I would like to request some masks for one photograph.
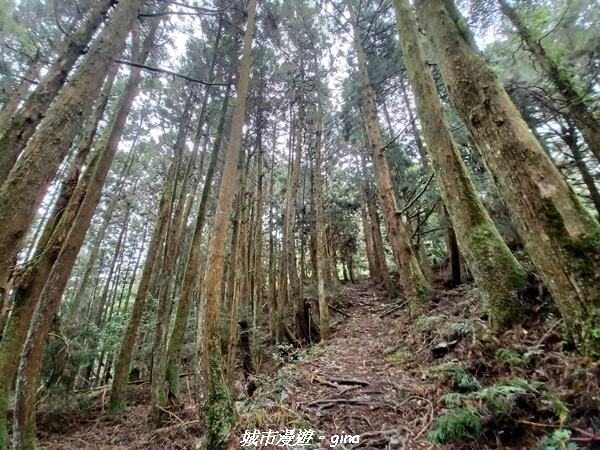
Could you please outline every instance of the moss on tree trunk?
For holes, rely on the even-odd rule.
[[[420,20],[430,40],[451,99],[465,123],[508,210],[528,253],[547,285],[563,316],[566,328],[578,349],[584,354],[595,357],[600,357],[600,225],[583,206],[529,130],[493,72],[481,56],[465,40],[441,0],[416,0]],[[481,233],[490,232],[482,228]]]
[[[500,236],[479,198],[462,161],[443,111],[432,74],[429,69],[414,15],[408,0],[393,0],[404,58],[429,154],[442,197],[451,218],[460,248],[469,266],[486,304],[492,326],[497,329],[512,325],[520,318],[516,300],[516,290],[524,286],[526,279],[526,273],[514,257]]]

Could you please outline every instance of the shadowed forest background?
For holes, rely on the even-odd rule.
[[[0,0],[0,450],[64,449],[243,448],[249,432],[276,431],[280,443],[261,441],[264,448],[282,447],[285,430],[316,432],[311,442],[289,441],[286,448],[502,448],[550,450],[600,448],[600,71],[600,3],[596,0],[189,0]],[[332,435],[358,435],[359,442],[337,444]]]

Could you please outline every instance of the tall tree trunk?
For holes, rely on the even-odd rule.
[[[301,290],[296,261],[296,252],[294,226],[295,222],[296,200],[299,188],[299,175],[301,162],[303,137],[303,131],[305,116],[305,107],[303,93],[298,93],[296,99],[298,106],[298,113],[295,126],[295,132],[293,160],[289,173],[288,187],[286,194],[284,224],[284,239],[286,243],[286,266],[288,281],[288,299],[290,303],[294,307],[295,319],[299,339],[303,341],[308,341],[309,335],[309,328],[308,319],[305,314],[304,301],[301,294]]]
[[[321,79],[319,64],[319,60],[315,57],[314,62],[315,66],[317,99],[315,144],[314,184],[313,186],[314,192],[315,221],[317,245],[316,260],[318,271],[318,281],[317,286],[319,313],[319,332],[320,340],[323,341],[329,338],[331,332],[330,327],[329,301],[327,292],[326,279],[327,264],[326,257],[326,242],[322,193],[322,180],[321,176],[322,160],[321,148],[323,129],[323,109]]]
[[[252,297],[253,301],[252,308],[252,328],[255,329],[259,326],[259,320],[262,314],[263,290],[263,219],[263,152],[261,119],[258,119],[259,127],[257,133],[257,165],[256,210],[254,228],[254,237],[253,241],[254,245],[253,264],[253,269],[254,280]],[[256,348],[253,342],[252,347]]]
[[[214,177],[218,161],[230,97],[231,90],[228,86],[226,90],[220,117],[212,150],[209,164],[205,178],[194,230],[184,272],[179,302],[175,316],[173,329],[169,340],[166,379],[171,389],[177,394],[179,394],[181,357],[185,335],[186,326],[200,267],[200,254],[210,195],[212,191]]]
[[[492,327],[498,329],[510,326],[519,319],[520,311],[517,305],[516,291],[524,286],[527,277],[525,272],[504,242],[480,200],[463,163],[443,111],[438,95],[434,80],[429,68],[412,8],[408,0],[393,0],[404,59],[422,126],[427,149],[441,194],[453,224],[460,248],[464,256],[483,297]]]
[[[540,66],[566,101],[567,107],[571,113],[575,122],[591,152],[600,163],[600,121],[594,117],[594,107],[592,98],[586,93],[581,93],[576,80],[569,73],[567,68],[563,66],[550,55],[546,51],[541,43],[541,39],[535,36],[522,20],[514,9],[504,0],[498,0],[501,10],[515,28],[518,34],[532,54],[534,59]]]
[[[155,339],[153,347],[153,367],[151,383],[151,419],[156,428],[161,424],[163,417],[163,410],[167,403],[168,389],[166,385],[166,375],[168,355],[167,350],[168,331],[171,308],[172,287],[174,283],[173,277],[180,247],[183,216],[183,209],[189,184],[187,182],[191,172],[189,164],[177,197],[177,182],[173,187],[171,195],[171,220],[165,238],[164,258],[165,262],[161,276],[162,284],[158,306],[158,316],[155,329]],[[176,172],[179,173],[182,162],[186,136],[186,130],[191,112],[192,95],[190,93],[180,123],[175,146]]]
[[[447,247],[450,275],[450,286],[455,287],[461,284],[461,271],[460,254],[456,237],[456,234],[448,217],[445,206],[441,203],[437,205],[437,213],[440,225],[444,227],[444,239]]]
[[[13,445],[18,448],[29,449],[36,448],[35,428],[36,392],[46,338],[61,301],[67,282],[101,196],[102,190],[111,166],[131,108],[138,91],[141,75],[141,68],[133,67],[127,85],[117,112],[109,126],[110,132],[106,141],[99,148],[98,162],[91,178],[89,186],[75,219],[70,227],[61,232],[64,236],[64,243],[48,277],[32,320],[22,353],[22,363],[19,368],[17,379],[14,434]],[[141,61],[145,60],[150,51],[158,23],[157,19],[145,40],[142,52]],[[135,11],[126,11],[130,14]]]
[[[226,298],[225,312],[230,319],[226,336],[226,373],[229,386],[233,385],[235,371],[238,341],[238,326],[239,310],[242,305],[242,296],[246,297],[247,289],[248,259],[248,237],[249,211],[246,202],[246,181],[249,173],[241,166],[239,172],[237,210],[234,215],[237,219],[237,226],[233,231],[238,233],[232,240],[231,257],[229,271],[231,279],[227,281],[232,285],[231,297]]]
[[[175,166],[173,162],[169,169],[159,204],[157,220],[149,244],[143,271],[137,291],[128,325],[125,331],[115,366],[113,382],[111,387],[109,403],[109,413],[115,414],[123,410],[126,405],[126,394],[132,357],[138,331],[141,321],[156,259],[158,255],[161,239],[169,217],[169,194],[176,175]]]
[[[198,333],[198,362],[197,373],[199,393],[199,411],[206,430],[206,449],[219,450],[226,447],[235,419],[231,394],[223,373],[223,358],[221,352],[219,332],[219,316],[224,268],[225,251],[229,217],[235,190],[237,168],[242,142],[242,137],[249,86],[253,34],[255,26],[256,0],[250,0],[247,11],[248,16],[237,88],[237,99],[232,121],[230,137],[227,150],[218,200],[213,223],[213,233],[209,244],[200,310],[201,323]]]
[[[583,181],[588,189],[592,203],[600,217],[600,193],[594,179],[589,170],[583,158],[580,147],[578,143],[577,134],[572,122],[570,122],[567,127],[563,127],[561,135],[561,139],[567,144],[572,154],[576,166],[581,175]]]
[[[69,330],[72,326],[84,298],[91,274],[99,254],[101,245],[104,239],[107,230],[111,222],[115,210],[121,195],[121,191],[125,181],[125,175],[129,170],[127,164],[119,177],[118,185],[114,195],[112,197],[102,219],[102,224],[94,240],[86,266],[81,280],[78,286],[68,311],[65,323],[65,328]]]
[[[79,146],[79,151],[72,163],[51,213],[38,240],[34,260],[28,263],[27,268],[18,281],[15,291],[13,310],[3,339],[0,343],[0,447],[7,445],[6,422],[7,403],[19,359],[19,353],[24,342],[38,300],[63,242],[56,239],[61,228],[66,227],[74,220],[90,180],[92,171],[98,159],[98,153],[89,163],[86,176],[80,180],[79,174],[91,147],[97,124],[101,119],[105,104],[103,94],[107,99],[112,83],[111,77],[117,73],[111,69],[110,74],[102,93],[99,105],[94,114],[90,128]]]
[[[380,277],[377,282],[383,282],[385,288],[390,298],[396,298],[398,294],[391,278],[386,259],[378,212],[377,213],[376,195],[368,178],[365,157],[361,153],[361,168],[364,185],[363,189],[370,226],[370,234],[372,238],[373,248],[374,264]]]
[[[367,259],[370,279],[379,284],[382,280],[381,274],[379,274],[374,261],[375,256],[374,255],[373,242],[371,232],[371,225],[366,212],[366,203],[364,200],[364,196],[361,196],[361,205],[360,207],[361,223],[363,231],[363,236],[365,244],[365,251]]]
[[[0,221],[3,225],[0,235],[0,278],[5,277],[9,266],[13,263],[20,247],[21,241],[42,201],[48,186],[55,175],[84,119],[90,110],[102,84],[106,70],[124,47],[125,39],[131,30],[139,12],[144,4],[144,0],[131,0],[117,5],[108,23],[87,53],[72,77],[68,86],[60,93],[45,119],[29,142],[23,155],[0,188]],[[25,440],[35,437],[30,435]]]
[[[600,277],[600,226],[579,201],[523,121],[493,72],[482,58],[467,42],[441,0],[416,1],[420,19],[431,42],[450,97],[469,130],[508,210],[529,255],[543,278],[560,309],[566,328],[577,347],[584,355],[600,356]]]
[[[349,0],[349,7],[354,34],[354,42],[358,57],[363,102],[364,118],[367,128],[367,133],[372,156],[375,177],[388,235],[392,249],[401,277],[404,293],[412,309],[428,298],[431,290],[428,282],[422,271],[416,256],[410,244],[410,239],[397,206],[395,195],[380,129],[380,125],[374,101],[374,92],[369,80],[365,55],[361,40],[357,19],[352,5]]]
[[[277,313],[278,310],[276,292],[277,292],[276,279],[276,259],[274,214],[274,194],[275,150],[277,146],[277,129],[275,124],[273,128],[271,163],[269,185],[269,247],[268,278],[268,287],[269,323],[270,333],[275,342],[279,342],[281,337],[281,331],[278,326]]]
[[[6,128],[0,128],[0,186],[6,181],[11,170],[39,124],[46,115],[46,111],[65,83],[70,72],[79,58],[84,53],[92,38],[104,20],[108,11],[116,2],[115,0],[101,0],[94,6],[87,19],[69,39],[65,48],[57,59],[50,67],[47,73],[14,116]],[[110,60],[106,60],[103,69],[109,65]],[[105,70],[100,70],[98,76],[104,74]],[[130,25],[125,31],[131,30]],[[81,111],[85,114],[85,107]],[[73,85],[74,79],[69,84]]]

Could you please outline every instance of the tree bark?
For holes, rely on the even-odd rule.
[[[528,253],[560,309],[567,330],[579,350],[586,355],[599,357],[600,353],[600,250],[600,225],[583,206],[526,126],[495,75],[482,58],[465,40],[441,0],[418,0],[416,4],[420,19],[431,42],[450,97],[470,132],[508,210]]]
[[[68,86],[62,90],[40,127],[28,143],[27,148],[0,189],[0,221],[3,225],[0,235],[0,276],[4,277],[8,268],[16,258],[22,239],[42,201],[48,186],[58,170],[84,118],[90,110],[102,84],[107,68],[123,49],[125,40],[145,0],[132,0],[119,4],[115,9],[110,20],[79,65]]]
[[[68,40],[65,48],[57,59],[50,67],[45,75],[9,123],[6,128],[1,128],[0,145],[0,186],[6,181],[9,173],[14,166],[19,156],[45,115],[48,108],[65,83],[70,72],[79,58],[84,52],[96,32],[104,20],[108,11],[116,2],[115,0],[101,0],[94,6],[87,19]],[[98,75],[104,74],[105,70],[100,70]],[[110,64],[107,59],[106,68]],[[81,113],[85,116],[85,108]],[[74,78],[70,83],[74,83]]]
[[[181,356],[183,347],[186,326],[200,267],[200,254],[210,195],[212,191],[212,187],[219,156],[229,103],[231,89],[227,87],[224,100],[208,167],[196,218],[195,226],[184,272],[179,302],[175,315],[174,324],[169,342],[166,378],[169,386],[177,394],[179,393]]]
[[[218,327],[228,223],[234,194],[237,168],[242,142],[242,137],[249,86],[253,34],[255,26],[256,0],[250,0],[247,12],[247,23],[237,88],[237,97],[223,172],[221,185],[213,225],[213,233],[209,244],[203,288],[202,301],[199,315],[202,319],[198,334],[198,362],[197,373],[199,393],[199,411],[206,430],[206,449],[218,450],[226,448],[235,419],[231,394],[223,373],[223,364]]]
[[[391,246],[401,277],[404,293],[412,309],[427,300],[431,291],[429,284],[422,271],[416,256],[411,246],[409,237],[397,206],[395,195],[383,142],[381,135],[380,126],[374,101],[374,92],[369,80],[365,54],[362,46],[359,28],[352,4],[349,1],[349,6],[354,34],[354,42],[358,56],[359,69],[363,101],[363,107],[369,144],[371,150],[376,183]]]
[[[492,327],[498,330],[512,325],[519,319],[520,311],[517,305],[516,291],[524,286],[527,277],[525,272],[504,242],[480,200],[463,163],[440,103],[434,80],[429,68],[412,8],[408,0],[394,0],[398,30],[404,59],[422,127],[427,149],[441,194],[452,221],[460,249],[465,258],[483,297]]]

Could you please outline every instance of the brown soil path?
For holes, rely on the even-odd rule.
[[[337,448],[399,448],[410,449],[433,448],[423,437],[432,418],[433,406],[424,396],[425,391],[432,388],[405,371],[399,369],[389,361],[388,353],[391,341],[388,336],[397,336],[398,315],[405,313],[402,308],[392,312],[383,291],[365,280],[358,284],[346,286],[335,306],[351,317],[346,317],[333,310],[331,316],[339,321],[330,340],[324,344],[319,344],[314,354],[295,364],[296,381],[285,387],[282,397],[288,409],[305,417],[321,443],[312,448],[331,448],[334,443],[330,438],[335,435],[340,436]],[[346,444],[342,435],[360,436],[359,442],[346,436]]]

